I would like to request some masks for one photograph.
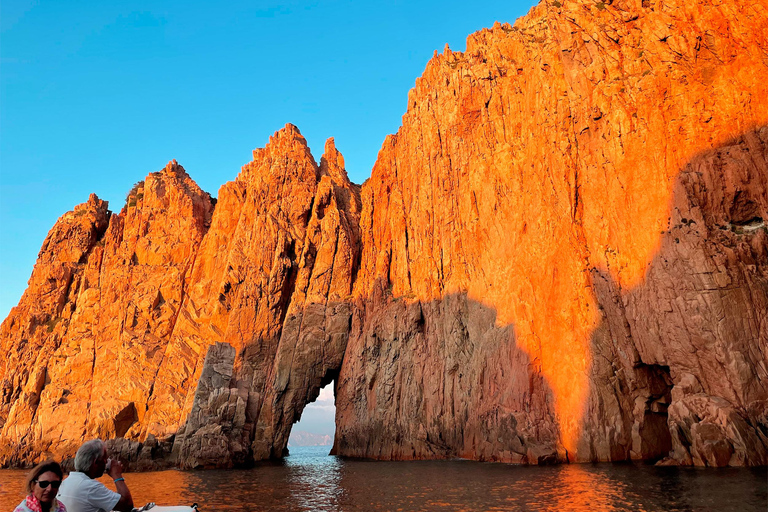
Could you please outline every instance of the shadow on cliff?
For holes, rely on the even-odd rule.
[[[257,435],[264,403],[255,415],[247,402],[239,405],[237,388],[230,382],[235,354],[227,355],[227,370],[213,375],[201,398],[197,430],[183,432],[194,462],[187,467],[233,466],[232,452],[244,453],[244,465],[252,464],[254,441],[260,441],[265,458],[281,456],[293,425],[327,380],[334,378],[337,413],[334,454],[375,459],[410,459],[459,458],[536,464],[560,461],[657,460],[672,455],[668,462],[708,466],[768,464],[768,229],[768,127],[761,127],[694,156],[679,172],[669,205],[669,224],[639,286],[623,287],[615,269],[589,267],[592,295],[600,314],[590,338],[589,390],[583,412],[576,455],[564,452],[554,393],[541,368],[541,362],[520,348],[514,324],[497,326],[497,310],[460,292],[422,303],[412,296],[394,297],[386,280],[380,278],[367,298],[330,306],[350,309],[337,317],[337,335],[346,328],[348,341],[336,344],[344,357],[329,364],[322,349],[325,339],[301,329],[272,379],[273,393],[267,393],[269,420]],[[150,469],[180,463],[168,441],[139,443],[117,438],[110,443],[133,469]],[[302,310],[294,317],[315,316],[323,326],[328,313]],[[276,374],[301,377],[286,381]]]
[[[244,414],[237,414],[241,406],[230,378],[235,365],[235,350],[222,343],[209,348],[191,413],[175,441],[169,463],[183,467],[248,466],[257,461],[281,461],[294,423],[298,422],[305,407],[316,399],[321,387],[335,379],[336,435],[332,453],[346,456],[385,459],[448,458],[461,457],[536,464],[557,461],[557,432],[546,419],[552,416],[552,394],[534,362],[517,346],[513,326],[496,327],[496,311],[461,294],[426,303],[393,296],[381,281],[368,302],[359,301],[354,305],[328,304],[320,316],[314,303],[293,311],[289,318],[325,317],[324,331],[285,329],[259,410],[251,417],[247,412],[252,406],[243,403]],[[348,340],[340,341],[342,323]]]
[[[369,297],[354,301],[343,360],[330,366],[323,363],[322,340],[307,337],[295,340],[303,355],[298,365],[292,351],[283,375],[304,374],[316,364],[324,369],[308,380],[282,382],[266,405],[271,420],[256,438],[264,458],[280,458],[292,426],[329,376],[336,377],[336,435],[332,453],[349,457],[398,460],[456,458],[536,464],[561,461],[656,460],[672,455],[668,462],[705,465],[765,465],[768,425],[765,359],[768,301],[766,163],[768,128],[762,127],[694,156],[680,171],[670,200],[668,228],[659,234],[660,243],[639,285],[623,288],[615,269],[589,267],[592,298],[600,313],[589,342],[588,393],[581,418],[576,454],[565,451],[556,398],[538,359],[520,348],[513,324],[497,325],[497,309],[460,293],[421,303],[414,296],[394,297],[386,279],[377,280]]]
[[[209,348],[191,412],[172,444],[151,440],[150,444],[121,439],[111,440],[110,447],[132,469],[145,470],[173,466],[190,468],[221,467],[249,467],[255,464],[282,464],[288,437],[306,406],[315,400],[320,388],[335,378],[336,432],[332,454],[350,457],[400,460],[466,458],[493,461],[540,464],[559,461],[558,431],[554,421],[554,397],[536,362],[517,346],[514,326],[497,327],[495,310],[458,293],[425,304],[406,297],[394,297],[381,280],[367,302],[357,301],[346,327],[350,330],[344,358],[329,366],[321,338],[308,336],[295,339],[297,345],[286,352],[287,367],[277,356],[265,399],[255,416],[237,413],[250,407],[238,400],[235,382],[230,379],[235,363],[235,349],[221,342]]]
[[[349,457],[398,460],[460,458],[537,464],[558,460],[558,431],[551,420],[554,416],[554,397],[538,366],[517,344],[514,326],[497,326],[495,309],[469,298],[464,293],[448,295],[436,301],[420,302],[410,297],[392,297],[390,288],[380,279],[368,301],[358,303],[344,360],[336,387],[336,436],[332,453]]]
[[[496,326],[496,308],[457,294],[422,303],[410,297],[392,297],[386,279],[379,280],[367,300],[359,302],[337,387],[337,428],[334,454],[377,459],[466,458],[515,462],[641,460],[671,464],[722,465],[759,465],[768,463],[768,396],[765,348],[768,344],[768,184],[768,128],[760,127],[693,156],[678,172],[668,206],[668,228],[659,233],[658,247],[638,285],[622,287],[619,269],[585,266],[590,274],[590,295],[600,313],[589,337],[588,391],[582,409],[575,453],[566,452],[555,397],[541,370],[541,361],[518,348],[514,325]]]
[[[660,244],[639,285],[624,289],[610,268],[591,268],[593,294],[602,317],[591,338],[592,362],[589,399],[585,407],[577,459],[585,461],[635,459],[653,461],[669,456],[663,463],[717,466],[768,464],[768,324],[768,127],[763,126],[696,155],[679,171],[670,203],[667,230],[660,232]]]

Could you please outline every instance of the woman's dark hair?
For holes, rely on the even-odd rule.
[[[28,493],[32,493],[35,483],[40,475],[47,472],[53,472],[61,479],[63,479],[63,472],[59,463],[53,460],[48,460],[37,465],[27,474],[26,487]]]

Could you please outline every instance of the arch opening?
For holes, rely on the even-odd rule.
[[[308,403],[301,413],[301,419],[292,425],[288,441],[289,454],[298,450],[313,448],[319,450],[324,447],[329,453],[333,445],[336,425],[335,420],[335,408],[334,381],[331,380],[321,388],[318,397],[312,402]]]

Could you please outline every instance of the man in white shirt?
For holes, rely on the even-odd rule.
[[[131,494],[122,476],[122,464],[118,461],[112,461],[107,471],[110,477],[114,480],[117,492],[111,491],[100,482],[94,479],[101,477],[104,473],[107,465],[108,458],[105,444],[101,440],[97,439],[84,443],[76,454],[74,463],[75,469],[62,483],[57,497],[65,506],[68,512],[108,512],[113,510],[121,512],[130,512],[134,506]]]

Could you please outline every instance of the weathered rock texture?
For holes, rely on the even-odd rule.
[[[189,272],[198,246],[209,225],[213,209],[210,196],[202,191],[174,161],[159,172],[153,173],[132,189],[120,214],[110,215],[105,202],[92,195],[88,202],[61,217],[44,242],[27,291],[2,325],[2,352],[10,355],[0,370],[2,397],[0,408],[2,459],[6,464],[26,461],[42,452],[56,456],[71,455],[85,437],[132,437],[141,423],[188,284]]]
[[[13,355],[3,366],[2,439],[8,447],[0,451],[3,464],[19,464],[41,456],[70,457],[85,437],[115,438],[110,447],[141,469],[176,463],[182,466],[224,466],[283,455],[291,428],[305,406],[339,372],[351,321],[353,276],[359,260],[360,188],[349,182],[342,157],[330,138],[318,166],[298,130],[288,124],[244,167],[237,179],[221,188],[214,215],[211,197],[199,189],[175,162],[135,186],[121,215],[109,215],[106,204],[94,197],[60,219],[45,242],[28,291],[3,325],[3,348]]]
[[[337,389],[337,451],[342,454],[385,458],[464,457],[508,461],[656,459],[673,450],[675,461],[715,464],[765,464],[766,361],[766,212],[766,77],[766,3],[610,2],[542,2],[513,27],[498,25],[470,36],[465,54],[447,51],[433,59],[411,93],[401,129],[386,140],[363,194],[363,254],[355,291],[364,303],[353,329]]]
[[[282,455],[293,423],[297,421],[305,404],[316,398],[322,385],[328,382],[340,368],[349,330],[353,271],[359,258],[359,191],[347,178],[341,156],[330,139],[318,167],[297,128],[289,125],[272,138],[266,148],[254,151],[254,161],[244,167],[237,180],[221,188],[212,225],[199,251],[191,279],[192,283],[155,384],[155,400],[151,402],[142,435],[169,436],[181,429],[175,443],[182,466],[226,465]],[[209,359],[231,378],[198,383],[207,348],[216,341],[236,348],[236,358],[222,362],[216,352],[209,354]],[[200,391],[208,385],[219,398],[207,397]],[[190,409],[194,414],[183,424]]]
[[[386,459],[461,457],[527,463],[637,459],[712,466],[768,465],[768,2],[544,1],[513,26],[499,24],[468,37],[467,52],[436,54],[410,94],[401,129],[385,141],[370,179],[361,188],[348,181],[341,156],[330,139],[318,166],[295,126],[286,125],[220,193],[216,205],[173,163],[135,188],[119,216],[95,197],[61,218],[47,238],[24,297],[2,325],[1,347],[10,356],[0,368],[0,464],[24,464],[48,455],[69,457],[83,437],[102,436],[135,468],[232,466],[284,455],[291,426],[324,384],[336,381],[337,423],[335,454]]]

